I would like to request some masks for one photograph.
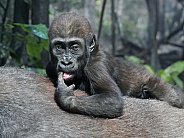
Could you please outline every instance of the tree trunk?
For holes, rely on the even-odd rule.
[[[0,28],[1,30],[0,30],[1,32],[4,32],[5,29],[5,23],[6,23],[7,14],[8,14],[9,6],[10,6],[10,0],[7,0],[7,2],[6,3],[5,6],[3,6],[3,4],[2,3],[0,3],[1,4],[1,7],[4,7],[2,8],[3,10],[1,10],[2,13],[1,13],[1,19],[2,19],[2,22],[1,23],[2,23],[1,28]],[[0,35],[1,37],[0,38],[0,42],[3,43],[3,37],[4,37],[4,34],[3,33]],[[4,8],[4,9],[3,8]],[[3,14],[2,14],[3,13]]]
[[[103,0],[101,12],[100,19],[99,23],[98,32],[97,40],[99,41],[100,40],[102,27],[103,19],[105,8],[106,4],[106,0]]]
[[[22,0],[15,0],[14,5],[14,17],[13,22],[16,23],[28,24],[29,18],[29,4]],[[20,40],[19,40],[15,37],[13,37],[12,40],[11,45],[10,45],[13,50],[20,59],[21,57],[22,63],[23,64],[24,64],[23,61],[27,61],[28,59],[26,52],[25,43],[24,41]],[[21,27],[17,26],[16,25],[13,29],[13,33],[20,33],[18,34],[24,35],[26,34],[25,31],[23,31]],[[11,61],[6,61],[9,62],[10,62],[9,65],[10,63],[11,65]],[[12,64],[13,63],[16,63],[14,62],[12,60]]]
[[[47,0],[32,0],[32,15],[31,13],[32,24],[38,24],[40,23],[45,24],[48,28],[49,24],[49,1]]]
[[[153,67],[154,71],[157,71],[159,67],[159,61],[157,52],[158,48],[158,44],[156,36],[157,36],[158,28],[158,0],[146,0],[149,16],[148,25],[148,43],[147,43],[151,50],[150,53],[151,51],[151,66]]]
[[[32,0],[32,12],[31,16],[32,20],[32,24],[37,24],[41,23],[46,25],[48,28],[49,24],[49,0]],[[43,49],[43,51],[41,53],[41,57],[45,57],[41,59],[41,67],[44,68],[45,68],[49,60],[49,52],[47,50]]]
[[[159,3],[159,22],[160,20],[159,24],[160,38],[158,39],[163,39],[165,36],[165,0],[160,0]]]
[[[95,0],[85,0],[84,5],[84,9],[85,17],[87,17],[91,25],[93,30],[96,31],[97,28],[95,26]]]
[[[114,4],[114,0],[111,0],[111,29],[112,35],[111,33],[112,37],[112,54],[115,55],[115,28],[116,30],[115,25],[115,11]]]
[[[119,0],[121,1],[114,1],[118,3],[116,4],[117,6],[117,11],[116,9],[117,13],[116,11],[117,15],[117,19],[119,30],[118,28],[120,36],[120,37],[124,37],[124,30],[122,22],[123,18],[123,12],[124,4],[124,0]]]
[[[25,2],[22,0],[15,0],[14,7],[14,23],[17,23],[28,24],[29,18],[29,4]],[[22,34],[25,34],[25,30],[24,32],[21,27],[16,27],[12,30],[15,32],[18,32]]]

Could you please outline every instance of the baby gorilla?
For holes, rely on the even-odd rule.
[[[122,115],[123,105],[123,101],[122,96],[128,96],[140,98],[154,98],[168,102],[170,105],[182,108],[184,107],[184,93],[179,89],[167,83],[163,82],[160,78],[153,76],[143,68],[128,62],[122,61],[104,52],[99,46],[95,36],[87,19],[79,14],[72,12],[66,12],[68,13],[63,13],[54,19],[49,29],[48,33],[50,44],[50,52],[51,60],[48,65],[46,70],[49,77],[57,87],[55,94],[55,100],[61,108],[69,112],[108,118],[114,118]]]

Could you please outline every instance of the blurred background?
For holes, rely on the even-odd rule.
[[[176,84],[182,88],[183,88],[184,74],[184,0],[0,0],[0,66],[14,66],[33,70],[43,74],[45,74],[45,68],[49,60],[47,30],[53,18],[62,12],[75,11],[87,17],[90,22],[95,34],[98,36],[100,45],[104,50],[123,60],[131,61],[144,66],[153,74],[156,74],[166,81]]]

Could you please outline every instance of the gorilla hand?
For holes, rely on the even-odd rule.
[[[55,99],[56,101],[59,105],[61,107],[64,109],[70,109],[74,108],[75,104],[76,104],[75,100],[75,96],[74,95],[73,90],[75,86],[74,84],[73,84],[69,86],[66,85],[64,81],[62,75],[63,77],[63,73],[59,73],[58,76],[58,86],[55,92]]]
[[[69,86],[66,85],[63,79],[63,74],[61,71],[58,75],[58,86],[56,90],[56,93],[61,93],[61,95],[66,96],[73,96],[73,94],[72,93],[75,86],[74,84],[73,84]]]

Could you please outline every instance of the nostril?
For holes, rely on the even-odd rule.
[[[62,64],[66,66],[74,63],[70,61],[61,61],[61,65]]]

